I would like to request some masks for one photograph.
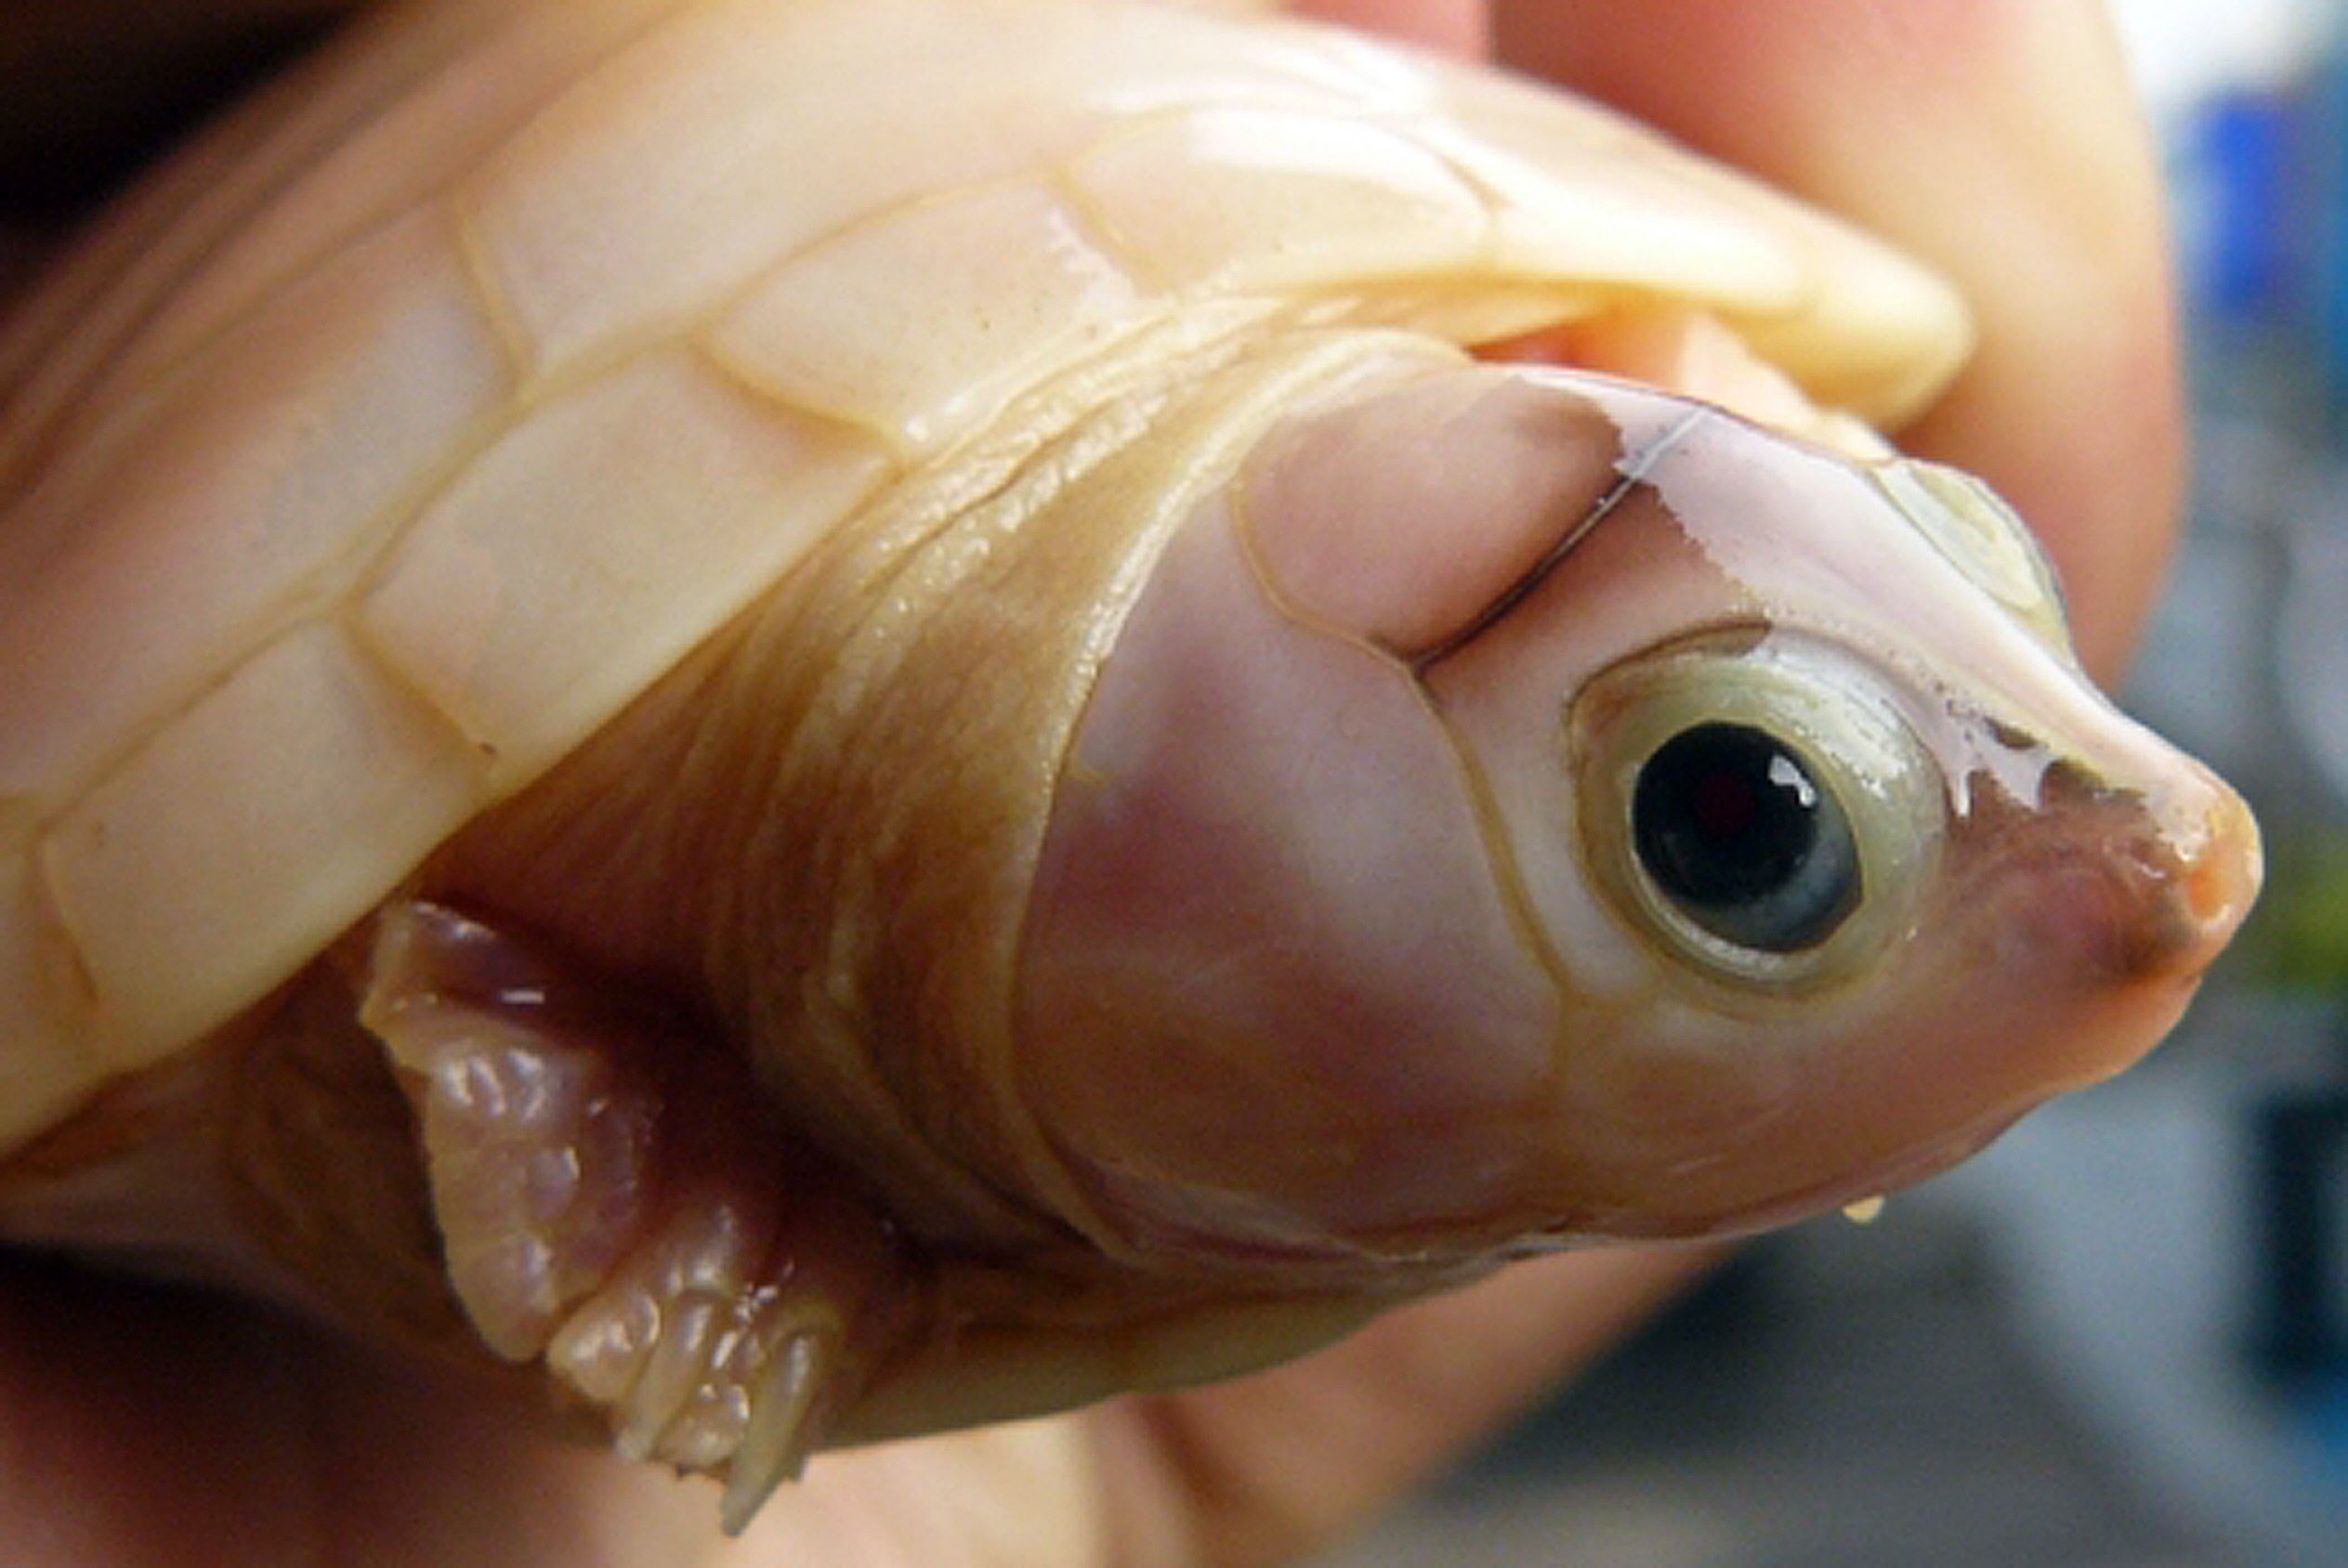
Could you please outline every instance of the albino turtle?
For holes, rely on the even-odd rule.
[[[1959,1158],[2043,1097],[2132,1062],[2171,1024],[2255,889],[2255,830],[2225,786],[2105,706],[2070,660],[2053,586],[2023,526],[1970,479],[1895,457],[1869,433],[1922,407],[1965,352],[1961,306],[1914,265],[1585,104],[1319,28],[1105,0],[443,0],[367,30],[234,117],[108,222],[0,338],[0,1228],[291,1297],[364,1330],[521,1365],[634,1453],[726,1476],[735,1524],[815,1446],[1003,1417],[1260,1365],[1512,1256],[1591,1237],[1711,1235],[1854,1200]]]

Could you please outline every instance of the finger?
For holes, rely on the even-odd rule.
[[[1341,1344],[1295,1364],[1191,1393],[1127,1402],[1105,1413],[1100,1428],[1115,1561],[1155,1568],[1287,1562],[1366,1517],[1597,1355],[1720,1255],[1712,1248],[1627,1246],[1517,1263],[1476,1286],[1387,1314]]]
[[[2155,160],[2105,19],[2091,0],[1801,0],[1762,7],[1733,0],[1498,1],[1497,46],[1506,59],[1610,101],[1693,144],[1843,214],[1940,266],[1970,297],[1983,334],[1977,359],[1905,444],[1984,474],[2039,527],[2072,595],[2079,645],[2090,667],[2107,676],[2119,665],[2158,583],[2174,523],[2182,458],[2174,325]]]
[[[590,1449],[548,1443],[540,1412],[406,1362],[395,1363],[262,1310],[194,1290],[146,1288],[13,1255],[0,1260],[0,1538],[8,1568],[225,1568],[259,1561],[331,1562],[355,1568],[413,1568],[454,1562],[692,1563],[715,1532],[712,1492]]]
[[[8,1561],[28,1568],[84,1568],[101,1563],[153,1562],[181,1568],[226,1568],[232,1542],[255,1542],[269,1533],[274,1501],[300,1471],[299,1457],[286,1433],[299,1428],[301,1410],[289,1379],[277,1375],[244,1317],[182,1293],[146,1295],[43,1261],[0,1260],[0,1516]]]
[[[1489,7],[1486,0],[1294,0],[1289,8],[1296,14],[1352,26],[1457,56],[1479,57],[1487,52],[1489,41]]]

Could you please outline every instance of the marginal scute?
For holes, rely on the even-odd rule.
[[[1807,259],[1777,225],[1757,222],[1740,196],[1723,201],[1710,165],[1690,158],[1655,155],[1656,138],[1607,111],[1502,78],[1429,64],[1431,93],[1449,117],[1428,116],[1418,133],[1482,192],[1495,213],[1495,249],[1486,264],[1502,274],[1633,281],[1659,293],[1683,294],[1729,310],[1783,310],[1800,296]]]
[[[1034,33],[1035,7],[983,15],[922,7],[891,22],[859,16],[903,8],[884,0],[861,7],[724,2],[689,8],[571,86],[466,182],[459,195],[493,284],[506,296],[543,367],[555,370],[629,335],[689,320],[771,265],[864,216],[926,194],[1027,174],[1069,143],[1067,100],[995,85],[1019,57],[1004,32]],[[874,113],[873,26],[926,42],[891,63],[890,98],[909,111]],[[630,216],[622,226],[606,221],[614,189],[629,192]],[[848,147],[855,156],[809,156],[809,149]]]
[[[45,872],[96,993],[93,1013],[79,1032],[100,1040],[118,1070],[154,1060],[291,974],[375,895],[385,858],[416,859],[480,797],[477,761],[451,730],[375,667],[334,626],[319,623],[288,635],[161,730],[53,827],[42,850]]]
[[[906,452],[928,454],[967,432],[1047,368],[1080,353],[1130,318],[1140,290],[1128,273],[1093,242],[1066,203],[1040,182],[1018,182],[895,210],[794,258],[754,287],[711,328],[707,342],[747,379],[801,405],[874,425]],[[902,257],[915,254],[957,257],[924,290],[909,295],[895,271]]]
[[[1477,196],[1438,159],[1406,137],[1359,119],[1243,108],[1214,108],[1146,123],[1073,161],[1070,177],[1107,227],[1151,281],[1174,290],[1325,289],[1360,281],[1466,266],[1485,239],[1489,218]]]
[[[148,401],[121,403],[79,455],[0,516],[0,791],[56,803],[87,783],[126,739],[190,700],[292,619],[331,605],[474,425],[496,417],[510,389],[489,325],[471,308],[447,225],[427,213],[386,230],[275,303]]]
[[[1946,282],[1898,253],[1725,167],[1685,154],[1618,113],[1500,74],[1436,62],[1440,105],[1452,118],[1428,123],[1429,140],[1492,195],[1499,215],[1500,242],[1491,263],[1497,271],[1621,281],[1657,302],[1696,303],[1722,313],[1760,355],[1798,381],[1812,400],[1893,428],[1916,415],[1954,373],[1972,346],[1966,307]]]
[[[514,133],[560,83],[621,47],[666,0],[573,0],[534,24],[516,26],[505,7],[475,3],[434,6],[425,26],[399,30],[361,18],[348,42],[382,53],[368,33],[398,33],[398,58],[360,75],[374,87],[325,115],[320,103],[304,109],[313,144],[303,156],[284,158],[275,176],[282,183],[235,227],[233,242],[200,261],[160,302],[162,307],[89,396],[98,403],[159,377],[318,271],[334,268],[344,251],[368,244],[374,233],[428,212],[444,224],[447,171],[474,163]]]
[[[888,462],[874,443],[833,423],[764,402],[687,352],[666,352],[650,356],[538,411],[484,455],[413,526],[357,611],[365,636],[472,739],[493,752],[501,778],[528,778],[638,692],[791,566],[808,544],[882,482]]]
[[[314,236],[291,254],[237,243],[241,225],[282,210],[274,203],[315,174],[321,161],[407,96],[422,78],[477,38],[482,7],[446,6],[372,43],[369,70],[296,73],[246,102],[168,163],[149,184],[101,217],[71,266],[0,321],[0,490],[12,489],[63,417],[132,396],[165,363],[294,281],[309,263],[352,236],[350,229]],[[246,274],[193,319],[180,317],[197,278],[224,272]],[[377,221],[392,209],[374,206],[366,221]],[[363,194],[355,185],[344,186],[345,197]]]

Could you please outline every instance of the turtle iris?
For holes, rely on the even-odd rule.
[[[1817,772],[1796,750],[1760,728],[1734,723],[1708,722],[1685,729],[1660,745],[1639,770],[1631,805],[1635,857],[1658,892],[1687,919],[1717,938],[1763,953],[1792,954],[1821,945],[1857,907],[1862,888],[1855,839],[1841,806],[1818,782]]]

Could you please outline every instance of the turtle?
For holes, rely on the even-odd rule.
[[[255,1292],[430,1355],[490,1365],[632,1456],[719,1477],[732,1529],[819,1449],[1026,1415],[1265,1365],[1520,1256],[1603,1240],[1733,1235],[1867,1197],[1961,1159],[2045,1098],[2118,1071],[2167,1032],[2257,890],[2257,830],[2235,792],[2101,697],[2070,653],[2057,583],[2023,522],[1980,482],[1889,445],[1966,357],[1963,302],[1918,263],[1607,111],[1524,81],[1271,14],[1151,0],[428,0],[364,23],[233,113],[111,213],[0,331],[0,1235]]]

